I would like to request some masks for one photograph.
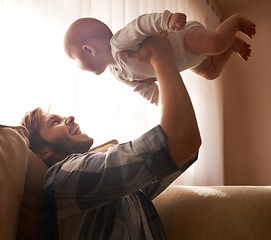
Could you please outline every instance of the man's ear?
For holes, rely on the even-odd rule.
[[[88,44],[86,44],[82,46],[83,51],[90,54],[94,56],[96,56],[96,52],[94,47]]]
[[[34,153],[43,161],[48,158],[52,156],[53,154],[53,150],[52,152],[51,148],[47,147],[43,147],[41,148]]]

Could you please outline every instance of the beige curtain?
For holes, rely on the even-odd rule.
[[[104,21],[115,32],[140,14],[152,12],[160,12],[166,9],[187,13],[188,20],[197,20],[211,28],[215,28],[219,22],[219,17],[210,1],[201,0],[72,0],[0,0],[0,29],[1,33],[0,44],[1,55],[0,64],[1,93],[0,98],[1,106],[0,124],[17,125],[25,112],[38,106],[45,108],[51,108],[51,112],[58,113],[62,115],[74,115],[77,121],[85,132],[94,137],[96,145],[113,138],[117,139],[121,142],[130,140],[145,132],[158,123],[159,110],[130,89],[114,79],[108,71],[99,76],[84,72],[77,68],[76,63],[65,56],[62,43],[64,34],[71,22],[80,17],[91,16]],[[184,174],[177,180],[175,184],[200,185],[223,185],[223,156],[222,107],[219,90],[219,80],[209,82],[196,76],[187,70],[181,74],[184,79],[196,110],[203,141],[198,161]]]

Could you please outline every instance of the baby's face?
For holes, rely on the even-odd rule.
[[[70,50],[67,52],[68,56],[75,60],[78,64],[78,67],[82,70],[91,72],[97,75],[99,75],[103,73],[107,67],[107,65],[101,52],[100,51],[98,55],[94,50],[82,47],[83,48],[75,47],[65,48]]]

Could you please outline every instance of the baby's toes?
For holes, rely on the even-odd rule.
[[[256,25],[254,24],[252,24],[250,28],[249,34],[250,36],[250,38],[254,35],[256,34]]]

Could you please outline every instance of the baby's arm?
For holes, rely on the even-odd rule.
[[[169,20],[172,14],[170,11],[166,10],[162,13],[158,13],[144,14],[140,16],[126,25],[126,26],[113,35],[111,42],[112,47],[114,52],[125,50],[137,51],[140,43],[142,43],[145,38],[155,33],[170,30],[169,25],[168,27]]]
[[[158,85],[155,83],[156,79],[154,78],[150,78],[152,79],[148,79],[141,81],[121,81],[134,89],[133,90],[133,91],[138,93],[147,100],[151,103],[154,104],[158,105],[159,97],[159,90]]]

